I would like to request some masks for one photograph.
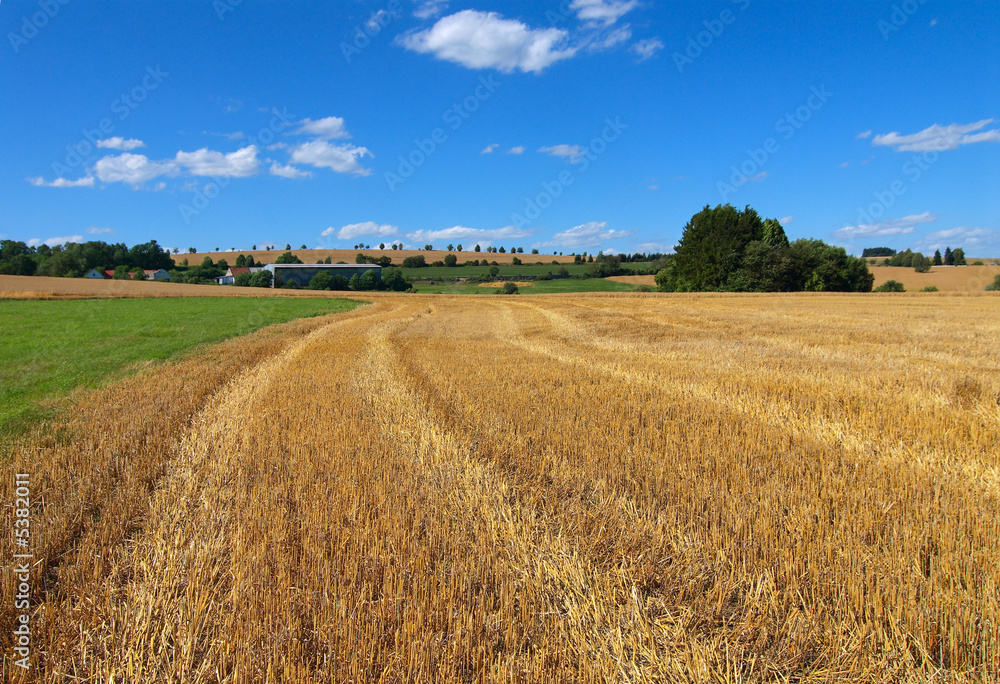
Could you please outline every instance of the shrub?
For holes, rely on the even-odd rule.
[[[884,283],[873,290],[873,292],[906,292],[903,284],[895,280],[889,280]]]
[[[935,292],[939,291],[939,290],[938,286],[930,285],[925,287],[920,290],[922,292]]]
[[[264,288],[268,288],[272,286],[272,281],[273,277],[271,272],[267,270],[262,270],[252,274],[248,284],[252,287]]]
[[[427,265],[424,255],[416,255],[404,258],[402,265],[403,268],[419,268],[426,267]]]
[[[985,288],[986,291],[1000,291],[1000,273],[994,279],[993,283],[987,285]]]
[[[250,286],[252,278],[254,274],[247,272],[238,274],[234,279],[234,286],[246,287]]]
[[[503,284],[503,286],[496,291],[496,294],[511,295],[518,294],[518,287],[513,281],[508,281]]]
[[[983,261],[979,260],[973,261],[971,265],[976,266],[981,266],[985,265]]]
[[[312,277],[308,286],[308,289],[313,290],[331,290],[333,278],[328,272],[320,272]]]
[[[645,293],[652,292],[655,290],[650,286],[643,284],[639,284],[641,285],[636,286],[634,292],[640,292]]]
[[[447,254],[444,258],[443,262],[446,267],[453,267],[457,266],[458,257],[454,254]]]
[[[522,263],[521,259],[515,256],[516,257],[512,257],[512,265],[521,265]]]

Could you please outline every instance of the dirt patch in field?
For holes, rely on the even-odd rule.
[[[655,279],[653,275],[638,275],[634,276],[613,276],[606,279],[616,282],[633,285],[645,285],[655,287]]]
[[[534,286],[535,283],[530,281],[494,281],[496,282],[483,283],[479,284],[479,287],[483,287],[498,288],[503,286],[507,282],[511,282],[520,287],[529,287]]]

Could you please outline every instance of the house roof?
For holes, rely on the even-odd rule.
[[[244,273],[250,273],[250,267],[229,267],[229,275],[233,275],[233,276]]]

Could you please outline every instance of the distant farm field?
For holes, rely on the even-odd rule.
[[[26,679],[4,662],[12,681],[667,682],[994,682],[1000,677],[1000,367],[1000,296],[761,295],[757,296],[592,294],[499,297],[383,296],[347,313],[292,322],[227,341],[76,397],[74,408],[40,433],[18,439],[0,481],[0,498],[12,502],[15,471],[31,479],[33,672]],[[0,602],[0,647],[9,659],[14,601]],[[18,592],[14,573],[2,574],[3,596]],[[12,507],[3,507],[4,523],[13,530]]]
[[[152,299],[97,299],[62,301],[0,301],[0,437],[16,433],[62,404],[67,393],[78,388],[93,387],[135,367],[169,358],[197,346],[213,343],[292,319],[341,312],[355,307],[357,303],[339,299],[237,298],[160,298]]]
[[[238,254],[252,255],[257,263],[272,263],[286,251],[290,251],[306,263],[316,263],[329,257],[333,263],[343,262],[354,263],[359,252],[372,257],[389,256],[392,260],[394,265],[399,266],[406,257],[421,255],[428,264],[438,261],[443,261],[446,255],[455,254],[461,263],[470,260],[488,259],[503,264],[510,265],[513,257],[517,257],[526,264],[542,261],[548,264],[554,260],[562,264],[573,264],[574,256],[554,254],[538,255],[527,253],[500,253],[474,252],[474,246],[465,245],[463,251],[431,250],[393,250],[389,248],[378,250],[377,245],[370,249],[296,249],[248,250],[200,252],[192,254],[184,253],[171,255],[176,264],[180,264],[186,259],[192,265],[200,264],[206,256],[215,261],[221,258],[226,260],[232,267]]]
[[[936,266],[926,273],[918,273],[912,268],[872,266],[870,270],[875,277],[875,287],[891,279],[901,282],[907,291],[918,291],[924,287],[935,286],[942,292],[982,292],[986,286],[993,282],[995,277],[1000,274],[1000,266],[982,265],[984,266],[962,266],[958,267]]]

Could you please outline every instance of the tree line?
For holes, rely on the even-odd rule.
[[[134,245],[130,248],[124,243],[111,244],[101,241],[92,241],[52,246],[44,245],[30,246],[23,241],[1,240],[0,245],[0,274],[13,275],[63,277],[81,277],[94,268],[102,272],[109,270],[124,273],[137,271],[163,269],[168,270],[174,268],[174,263],[167,250],[159,246],[155,240]]]

